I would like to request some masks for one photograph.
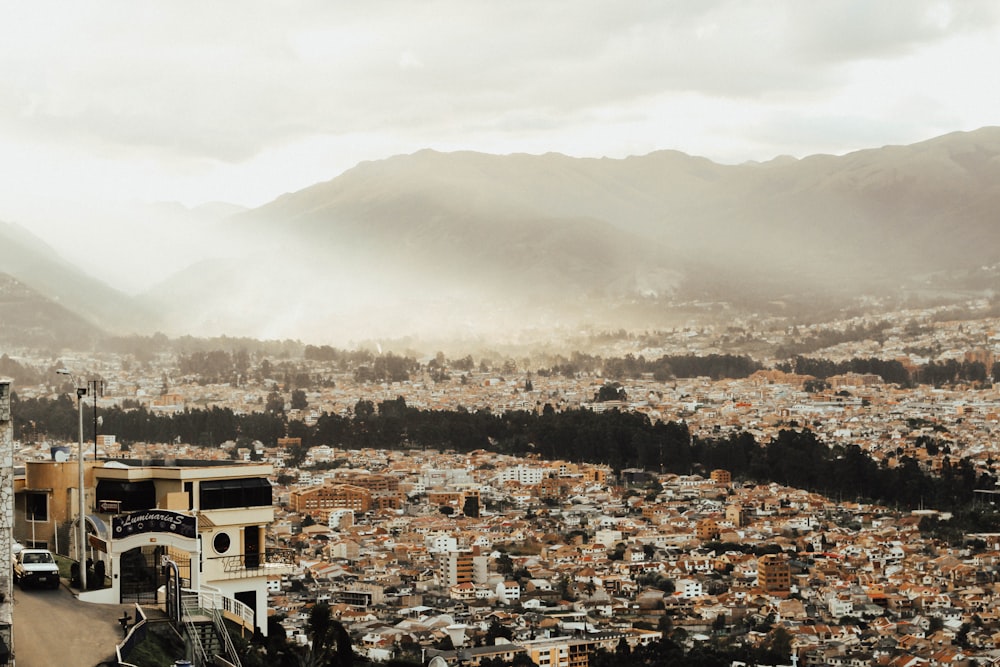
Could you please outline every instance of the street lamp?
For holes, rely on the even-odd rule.
[[[81,589],[83,591],[87,590],[86,553],[85,498],[83,454],[83,397],[88,393],[88,387],[82,386],[75,380],[79,420],[78,455],[78,545],[77,552]],[[62,368],[57,370],[58,374],[73,377],[68,369]]]

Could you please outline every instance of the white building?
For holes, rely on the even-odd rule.
[[[425,535],[425,545],[429,553],[445,553],[457,551],[458,547],[457,539],[453,536],[447,533],[440,532],[436,532]]]
[[[494,477],[495,481],[500,483],[509,482],[517,482],[523,485],[537,485],[546,477],[550,474],[551,470],[543,468],[533,468],[522,465],[518,465],[499,470]]]
[[[498,583],[496,589],[496,596],[499,603],[506,604],[510,604],[519,600],[521,591],[519,584],[515,581],[504,581]]]
[[[684,578],[675,581],[675,593],[686,599],[696,598],[701,597],[704,593],[702,583],[694,579]]]

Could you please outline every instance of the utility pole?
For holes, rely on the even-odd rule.
[[[97,461],[97,441],[99,421],[97,411],[97,401],[99,396],[103,396],[104,386],[103,380],[97,379],[88,380],[88,392],[92,398],[93,402],[94,448],[94,460]]]
[[[86,536],[86,515],[84,473],[83,403],[83,398],[89,391],[89,381],[86,385],[75,379],[71,372],[65,368],[60,368],[55,372],[73,378],[76,390],[78,409],[78,522],[77,553],[81,590],[87,591]],[[96,434],[95,436],[95,453],[96,451]]]

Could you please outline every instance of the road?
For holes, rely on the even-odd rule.
[[[94,667],[114,657],[116,644],[123,638],[119,620],[124,610],[134,617],[134,606],[125,604],[108,605],[80,602],[63,584],[56,590],[14,588],[15,605],[13,614],[15,659],[18,667]]]

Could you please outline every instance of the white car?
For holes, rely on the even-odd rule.
[[[14,557],[13,572],[14,580],[23,588],[27,586],[40,586],[54,589],[59,587],[60,581],[60,575],[58,566],[51,552],[46,549],[28,548],[21,548]]]

